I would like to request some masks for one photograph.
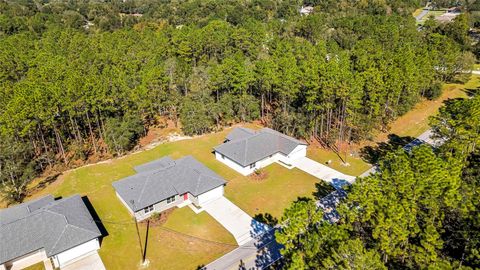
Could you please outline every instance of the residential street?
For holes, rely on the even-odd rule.
[[[281,258],[280,250],[281,246],[275,241],[274,234],[274,229],[261,236],[239,247],[216,260],[207,265],[201,269],[208,270],[227,270],[250,269],[262,269],[270,265],[274,262]]]

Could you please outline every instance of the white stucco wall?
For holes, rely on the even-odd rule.
[[[223,185],[221,186],[216,188],[199,195],[200,196],[197,196],[198,205],[201,206],[205,203],[223,196],[224,192],[224,187]]]
[[[216,159],[221,162],[238,172],[243,175],[248,175],[254,172],[254,169],[250,169],[250,167],[249,166],[245,167],[243,167],[239,164],[231,160],[227,157],[222,158],[222,156],[220,153],[216,152],[215,153]]]
[[[306,152],[307,146],[305,145],[299,145],[291,152],[287,156],[281,153],[277,153],[261,160],[256,162],[254,168],[250,168],[250,166],[243,167],[239,164],[231,160],[227,157],[222,157],[221,153],[215,152],[216,159],[221,162],[225,164],[236,171],[245,176],[253,173],[256,169],[260,169],[266,167],[275,162],[281,161],[285,165],[291,165],[293,160],[306,156]]]
[[[90,241],[70,249],[56,255],[52,257],[54,264],[55,267],[61,267],[65,265],[83,257],[96,251],[100,248],[98,239],[94,239]]]

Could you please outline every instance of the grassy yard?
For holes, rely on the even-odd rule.
[[[213,147],[221,142],[229,130],[192,139],[163,144],[155,148],[98,164],[83,167],[66,172],[55,181],[31,196],[36,197],[50,193],[56,196],[67,196],[78,193],[87,196],[109,234],[103,241],[100,253],[107,269],[139,269],[141,254],[133,221],[128,212],[115,195],[111,182],[135,173],[132,167],[167,155],[177,158],[187,155],[192,155],[207,166],[227,179],[226,196],[249,214],[266,213],[279,217],[287,206],[299,196],[311,196],[316,189],[315,185],[319,180],[298,170],[289,170],[278,165],[273,165],[266,169],[269,176],[261,181],[242,176],[216,160],[211,152]],[[194,269],[198,266],[209,262],[235,248],[236,243],[232,235],[206,213],[195,214],[189,207],[173,210],[164,226],[150,226],[147,247],[147,257],[150,262],[148,269]],[[146,225],[141,223],[140,228],[143,244],[146,234]],[[246,125],[253,128],[259,126]]]
[[[45,268],[44,264],[45,263],[42,262],[38,263],[23,269],[24,270],[44,270]]]
[[[288,207],[290,203],[300,197],[312,197],[315,190],[315,184],[320,182],[318,179],[303,172],[297,169],[290,170],[278,164],[272,164],[264,169],[268,176],[268,178],[261,180],[257,180],[247,177],[236,177],[229,181],[226,191],[226,196],[238,206],[252,216],[259,214],[270,214],[276,218],[280,218],[284,209]]]

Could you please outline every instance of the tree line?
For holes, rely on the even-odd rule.
[[[159,4],[155,1],[39,3],[16,1],[0,2],[0,143],[4,150],[0,177],[4,190],[15,191],[11,197],[18,201],[25,193],[25,185],[35,174],[58,164],[66,166],[94,155],[122,154],[134,147],[136,143],[161,116],[179,124],[186,135],[193,135],[217,130],[232,123],[257,120],[287,134],[309,139],[314,137],[329,147],[340,141],[349,142],[368,138],[374,129],[385,128],[390,121],[410,110],[421,98],[435,98],[440,94],[442,82],[462,79],[464,70],[469,70],[473,60],[468,42],[464,42],[468,18],[461,16],[447,29],[433,26],[420,32],[409,12],[419,3],[412,1],[363,1],[352,3],[348,1],[328,1],[316,3],[315,14],[301,16],[298,11],[303,1],[266,1],[190,1]],[[68,16],[77,11],[77,22]],[[127,24],[125,16],[134,18]],[[16,165],[6,166],[11,159]]]
[[[480,95],[470,99],[451,100],[441,109],[439,115],[431,119],[434,136],[438,139],[444,140],[444,144],[438,148],[424,145],[414,148],[411,152],[401,149],[388,153],[380,163],[380,172],[358,180],[349,188],[347,197],[337,208],[341,217],[338,223],[329,223],[323,219],[324,212],[318,208],[312,199],[299,199],[286,210],[280,222],[286,225],[277,234],[277,240],[286,247],[282,252],[286,269],[476,269],[480,268],[480,206],[478,198],[480,191]]]

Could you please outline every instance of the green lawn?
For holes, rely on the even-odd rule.
[[[24,270],[44,270],[45,268],[44,264],[45,263],[42,262],[38,263],[23,269]]]
[[[141,253],[134,225],[131,216],[115,195],[111,182],[135,173],[132,167],[167,155],[177,158],[187,155],[192,155],[204,164],[224,177],[228,182],[225,195],[249,214],[266,213],[279,217],[287,206],[299,196],[311,196],[316,189],[315,185],[319,180],[298,170],[289,170],[279,165],[272,165],[266,169],[269,175],[267,179],[257,180],[242,176],[225,165],[217,161],[211,152],[213,147],[221,143],[229,130],[220,133],[210,134],[192,139],[163,144],[153,149],[94,165],[87,166],[64,173],[54,182],[32,196],[36,197],[50,193],[56,196],[67,196],[78,193],[88,197],[107,230],[109,234],[102,242],[100,253],[107,269],[139,269]],[[173,210],[164,226],[150,226],[147,248],[147,257],[150,262],[148,269],[194,269],[198,266],[209,262],[235,248],[236,243],[232,235],[206,213],[196,214],[187,207]],[[140,228],[143,244],[146,233],[146,225],[141,223]]]
[[[322,148],[317,147],[313,148],[308,148],[307,155],[308,157],[334,169],[343,173],[354,176],[357,176],[363,173],[372,166],[366,162],[356,154],[355,156],[347,155],[346,158],[344,153],[341,153],[341,158],[333,151]],[[347,165],[341,160],[344,159]],[[331,163],[327,164],[328,161],[331,161]]]
[[[258,180],[248,177],[244,177],[238,176],[230,180],[226,189],[226,197],[228,198],[250,215],[254,216],[258,214],[270,214],[274,217],[279,218],[282,214],[284,209],[288,207],[291,203],[299,197],[312,197],[315,190],[315,184],[320,182],[318,179],[303,172],[297,169],[288,169],[278,164],[272,164],[264,169],[268,175],[268,179]]]

